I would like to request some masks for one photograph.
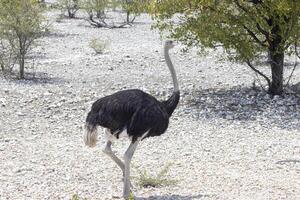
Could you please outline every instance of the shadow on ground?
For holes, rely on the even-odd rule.
[[[244,122],[255,121],[267,126],[276,126],[285,129],[300,129],[300,98],[291,94],[286,94],[282,96],[275,96],[274,98],[265,92],[258,89],[254,89],[246,87],[235,87],[228,89],[211,89],[187,91],[183,91],[183,101],[184,99],[183,108],[185,113],[194,118],[201,119],[224,119],[230,121],[235,121]]]
[[[17,73],[19,72],[15,72],[10,75],[6,77],[4,77],[8,80],[18,84],[31,85],[56,84],[60,84],[67,83],[65,82],[67,81],[62,78],[57,77],[53,77],[49,74],[42,72],[36,72],[30,73],[32,72],[27,72],[25,75],[25,79],[18,79],[19,74]]]
[[[300,160],[296,159],[287,159],[285,160],[281,160],[276,162],[276,164],[298,164],[296,163],[300,164]]]
[[[185,196],[179,195],[173,195],[157,196],[151,196],[146,198],[140,197],[136,197],[135,200],[191,200],[202,199],[207,197],[211,197],[210,195],[206,195],[200,194],[198,195],[194,195],[196,196],[190,195]]]
[[[48,32],[50,33],[47,33],[45,37],[54,38],[63,38],[71,36],[79,36],[79,34],[69,33],[52,32]]]

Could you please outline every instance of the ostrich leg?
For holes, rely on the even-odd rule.
[[[136,142],[131,143],[127,150],[126,151],[124,156],[125,170],[124,183],[123,196],[125,199],[129,199],[130,195],[130,166],[131,160],[138,144],[138,141],[134,141]]]
[[[111,158],[121,169],[123,173],[124,176],[124,174],[125,166],[123,162],[115,155],[111,148],[112,143],[111,141],[107,141],[105,149],[102,151]]]
[[[102,151],[107,155],[121,168],[123,175],[123,180],[124,182],[125,170],[125,166],[123,162],[115,155],[111,148],[112,143],[111,141],[107,141],[105,149]],[[132,186],[131,182],[129,183],[131,188],[132,188]]]

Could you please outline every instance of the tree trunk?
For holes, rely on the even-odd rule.
[[[19,60],[20,70],[20,79],[24,79],[24,74],[25,60],[24,56],[20,56]]]
[[[2,71],[4,72],[5,70],[4,62],[1,62],[0,65]],[[0,57],[0,59],[1,59],[1,58]]]
[[[269,89],[269,92],[274,95],[281,95],[283,92],[283,71],[284,57],[284,53],[272,52],[271,53],[271,65],[272,77],[272,81],[271,85]]]
[[[272,80],[271,85],[269,88],[269,93],[273,95],[281,95],[283,92],[283,74],[284,54],[284,42],[281,35],[280,26],[276,23],[271,30],[271,38],[269,49],[270,57],[270,61],[272,76]],[[272,20],[271,19],[270,24],[271,26],[273,22],[274,21],[276,20]]]
[[[75,12],[72,12],[69,8],[68,10],[68,14],[69,18],[75,18]]]
[[[128,25],[130,22],[130,12],[128,10],[126,13],[126,21]]]

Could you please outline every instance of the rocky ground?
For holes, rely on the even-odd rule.
[[[161,49],[163,43],[157,31],[150,29],[152,21],[146,16],[139,17],[134,27],[119,29],[98,29],[90,27],[86,21],[81,19],[70,19],[55,20],[58,16],[59,12],[51,12],[50,16],[52,24],[51,33],[39,41],[39,45],[33,52],[35,67],[28,69],[27,77],[36,77],[29,80],[18,80],[0,77],[0,199],[69,199],[75,194],[88,199],[111,199],[122,194],[121,172],[111,160],[100,152],[106,142],[101,134],[96,148],[91,149],[84,146],[82,136],[82,125],[93,101],[101,97],[123,89],[138,88],[150,93],[159,99],[166,99],[171,92],[172,86],[170,75],[164,61]],[[171,55],[178,74],[181,91],[181,102],[173,116],[168,130],[163,136],[144,140],[139,146],[133,159],[133,176],[138,176],[138,170],[145,170],[151,174],[155,174],[167,164],[172,163],[169,174],[170,178],[178,180],[177,184],[158,188],[139,188],[134,180],[134,195],[140,200],[241,199],[300,199],[300,98],[293,95],[272,98],[258,88],[253,88],[252,83],[255,77],[252,71],[244,65],[231,63],[225,60],[219,61],[222,51],[212,51],[200,57],[195,49],[186,52],[182,51],[183,46],[179,45],[172,50]],[[97,56],[89,46],[91,38],[98,38],[110,42],[104,54]],[[120,157],[128,145],[128,141],[122,140],[113,145]],[[297,83],[300,79],[300,71],[298,67],[292,82]],[[285,68],[287,72],[291,71],[292,66],[288,64]],[[287,64],[294,60],[286,59]]]

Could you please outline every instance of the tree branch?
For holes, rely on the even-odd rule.
[[[89,21],[90,24],[95,27],[100,28],[107,28],[111,29],[116,28],[124,28],[127,24],[128,23],[123,23],[123,24],[116,26],[118,25],[110,25],[105,22],[104,19],[99,19],[102,21],[98,21],[94,20],[93,16],[91,14],[89,18],[87,21]]]
[[[298,64],[298,63],[296,60],[294,65],[293,68],[293,69],[287,81],[286,85],[288,85],[292,76],[293,76],[293,74]]]
[[[249,11],[244,7],[240,4],[238,0],[234,0],[235,4],[241,9],[245,12],[248,13]]]
[[[267,82],[269,87],[271,86],[271,82],[269,78],[264,74],[255,68],[251,63],[249,59],[246,59],[246,62],[251,69],[255,72],[257,73],[264,78]]]
[[[259,23],[256,23],[256,26],[259,31],[265,36],[267,41],[270,42],[269,33],[262,28]]]
[[[298,45],[296,41],[295,45],[294,49],[295,47],[295,52],[296,56],[300,59],[300,57],[299,53],[297,49]]]
[[[297,49],[297,43],[296,41],[294,45],[295,51],[294,49],[296,57],[295,58],[295,63],[293,67],[293,69],[290,75],[286,84],[287,85],[288,85],[290,80],[293,75],[296,68],[299,63],[297,62],[297,58],[296,58],[297,56],[300,60],[300,56]]]
[[[263,41],[259,40],[257,36],[256,36],[254,32],[253,32],[245,25],[243,25],[243,26],[252,38],[259,44],[264,47],[267,47],[266,43],[265,45]]]
[[[253,31],[252,31],[247,27],[244,24],[244,27],[253,39],[261,45],[265,47],[267,47],[267,45],[263,43],[265,42],[259,40]],[[269,36],[268,32],[263,29],[259,23],[258,23],[254,20],[253,20],[256,25],[256,26],[258,30],[259,31],[266,37],[266,41],[269,41]],[[248,9],[241,5],[239,1],[238,0],[234,0],[234,1],[238,8],[239,8],[249,15],[251,14],[250,18],[253,19],[254,19],[253,16],[254,18],[253,14],[250,13]],[[257,1],[258,0],[254,1],[249,1],[255,4],[256,5],[260,3],[261,3],[261,1]],[[256,9],[257,11],[259,10],[257,9]],[[261,17],[263,17],[262,14]]]

